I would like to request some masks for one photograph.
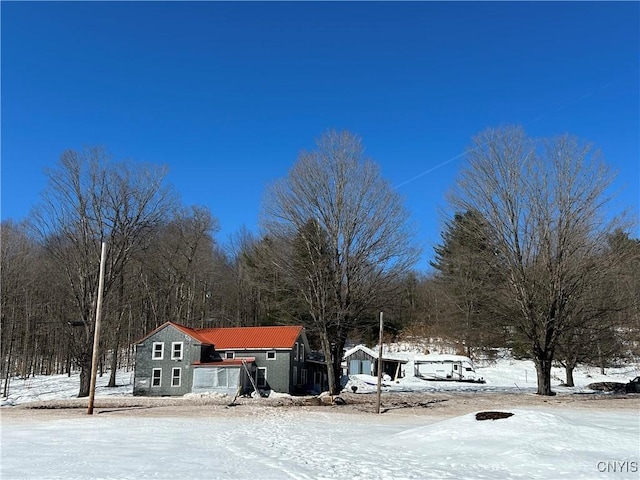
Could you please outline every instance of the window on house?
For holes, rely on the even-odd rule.
[[[299,344],[296,342],[294,346],[294,361],[298,361],[298,354]]]
[[[160,368],[154,368],[152,371],[152,387],[160,387],[161,385],[162,369]]]
[[[301,372],[301,384],[306,385],[307,383],[307,369],[302,369]]]
[[[320,372],[315,372],[314,375],[314,384],[320,385],[322,382],[322,373]]]
[[[269,360],[275,360],[276,358],[276,351],[268,351],[266,354],[266,359]]]
[[[256,383],[258,388],[263,388],[267,386],[267,368],[265,367],[258,367],[256,371]]]
[[[181,360],[183,357],[183,343],[181,342],[173,342],[172,345],[172,354],[171,358],[174,360]]]
[[[180,387],[181,383],[181,368],[177,367],[172,369],[172,381],[171,386],[174,387]]]
[[[162,342],[154,342],[152,346],[152,358],[156,360],[162,360],[163,358],[164,347],[164,343]]]
[[[300,346],[300,351],[299,360],[300,362],[304,362],[305,358],[305,347],[303,343],[301,343]]]
[[[298,371],[296,366],[294,366],[293,369],[293,383],[294,385],[298,385],[299,384],[298,379]]]
[[[235,352],[231,351],[227,351],[226,353],[225,351],[225,359],[234,359],[235,357]]]

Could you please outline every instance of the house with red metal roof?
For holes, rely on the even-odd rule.
[[[316,379],[309,378],[307,360],[309,352],[308,341],[303,326],[277,326],[194,329],[171,322],[167,322],[136,342],[136,358],[133,395],[146,396],[179,396],[188,393],[226,393],[232,395],[239,393],[248,393],[256,389],[290,394],[303,393],[313,388],[313,383]]]

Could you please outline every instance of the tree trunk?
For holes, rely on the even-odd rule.
[[[323,353],[325,357],[325,363],[327,367],[327,376],[329,392],[332,395],[337,395],[338,391],[336,386],[336,382],[334,364],[330,340],[327,331],[322,331],[320,337]]]
[[[118,366],[119,351],[121,332],[122,319],[123,318],[119,317],[117,326],[114,333],[114,340],[112,346],[112,355],[110,361],[110,376],[107,387],[117,387],[116,377]]]
[[[117,342],[116,342],[112,351],[112,355],[110,365],[110,376],[107,387],[116,387],[117,385],[116,381],[118,362],[118,354],[119,348]]]
[[[575,387],[574,382],[573,373],[575,366],[568,363],[565,367],[566,375],[566,386],[571,387]]]
[[[8,354],[6,359],[5,372],[5,380],[3,390],[3,396],[8,397],[10,379],[13,374],[13,360],[12,356],[13,352],[13,341],[15,326],[15,310],[12,319],[11,328],[9,336],[9,343]],[[4,355],[3,358],[4,361]]]
[[[116,325],[113,339],[111,360],[110,365],[110,376],[107,387],[116,387],[116,377],[118,365],[119,350],[121,333],[122,329],[124,310],[124,274],[121,274],[119,278],[118,293],[118,308],[116,316]]]
[[[84,360],[80,366],[80,386],[79,391],[78,398],[88,397],[90,392],[91,367],[91,360],[89,360],[88,366]]]
[[[26,316],[26,326],[24,330],[24,335],[22,348],[21,369],[21,375],[23,379],[27,379],[29,377],[30,369],[30,356],[28,352],[29,350],[29,344],[31,328],[30,320],[30,316],[28,313]]]
[[[555,394],[551,389],[551,370],[552,362],[550,356],[544,353],[534,360],[536,368],[537,378],[537,395],[551,396]]]
[[[344,344],[344,340],[339,339],[337,344],[333,344],[332,355],[333,361],[332,365],[333,371],[333,375],[335,382],[335,395],[339,394],[342,388],[341,382],[342,376],[342,355]]]
[[[80,383],[78,397],[80,398],[89,396],[90,392],[90,388],[92,364],[92,355],[93,347],[92,343],[89,345],[85,345],[82,353],[78,359],[78,366],[80,370]]]

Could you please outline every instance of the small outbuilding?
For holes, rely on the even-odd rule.
[[[347,373],[350,375],[362,374],[376,376],[378,375],[378,353],[375,351],[363,345],[358,345],[345,352],[343,359],[346,365]],[[393,358],[383,355],[382,360],[382,373],[389,375],[392,379],[396,380],[404,375],[402,366],[407,363],[407,360]]]

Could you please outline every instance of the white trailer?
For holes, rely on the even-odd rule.
[[[430,354],[414,361],[415,376],[425,380],[438,381],[456,381],[478,383],[484,383],[483,379],[477,376],[472,362],[469,357],[457,355],[439,354]]]

